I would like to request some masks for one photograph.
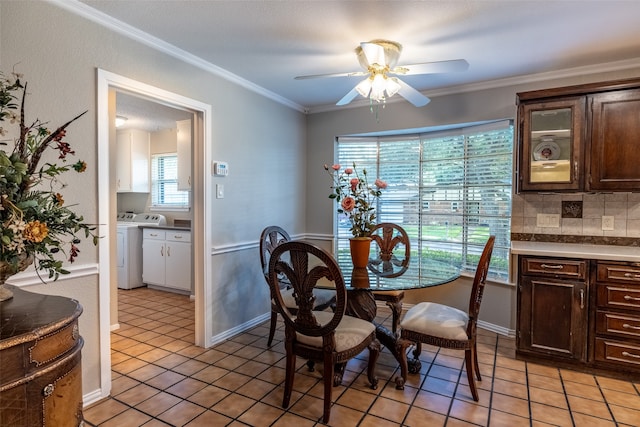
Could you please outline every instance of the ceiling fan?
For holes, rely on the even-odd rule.
[[[463,71],[467,70],[469,66],[466,60],[461,59],[421,63],[411,65],[397,66],[402,47],[399,43],[393,41],[378,39],[362,43],[355,50],[360,65],[366,71],[298,76],[294,79],[310,79],[315,78],[338,77],[368,76],[342,98],[335,105],[348,105],[358,94],[369,98],[373,101],[382,102],[397,93],[415,106],[420,107],[429,103],[430,99],[394,75],[411,75],[430,74]]]

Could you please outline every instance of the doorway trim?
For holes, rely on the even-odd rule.
[[[211,286],[204,286],[211,281],[211,263],[207,262],[210,255],[211,241],[211,204],[210,197],[212,185],[211,175],[207,173],[211,164],[212,118],[212,109],[211,105],[97,68],[97,75],[98,208],[98,222],[101,226],[101,238],[98,244],[99,276],[98,306],[100,311],[99,315],[101,387],[102,397],[107,397],[111,390],[111,347],[110,343],[111,321],[110,317],[111,293],[111,243],[115,236],[116,207],[112,195],[116,192],[115,177],[110,171],[112,149],[111,144],[115,144],[115,128],[112,124],[115,118],[115,108],[110,103],[110,90],[122,90],[169,106],[192,111],[194,115],[192,202],[193,210],[192,232],[195,300],[195,344],[206,348],[212,345],[212,328],[213,316],[210,308],[212,297]]]

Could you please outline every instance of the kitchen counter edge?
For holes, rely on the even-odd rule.
[[[636,262],[640,262],[640,248],[636,247],[628,246],[586,244],[543,242],[520,241],[511,241],[511,253],[518,255],[526,255],[547,256],[571,258]]]

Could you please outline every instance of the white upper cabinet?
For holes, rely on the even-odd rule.
[[[177,160],[178,190],[185,191],[191,191],[191,170],[192,130],[192,120],[177,121]]]
[[[117,132],[117,163],[116,168],[117,184],[117,192],[135,192],[146,193],[150,192],[149,166],[150,152],[150,135],[147,131],[135,130],[123,130]]]

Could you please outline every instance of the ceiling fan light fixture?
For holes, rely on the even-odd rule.
[[[391,97],[397,93],[398,93],[401,88],[401,85],[397,82],[395,78],[386,78],[386,92],[388,97]]]
[[[356,89],[359,94],[364,97],[368,97],[371,91],[372,86],[371,79],[372,78],[367,78],[362,81],[356,86]]]
[[[368,42],[362,42],[355,50],[358,61],[363,71],[342,73],[321,74],[295,77],[297,79],[304,79],[324,77],[340,77],[369,76],[361,81],[335,104],[340,106],[349,104],[359,94],[373,102],[384,103],[389,98],[397,94],[418,108],[429,104],[430,99],[395,75],[415,75],[434,74],[467,70],[469,65],[466,60],[462,59],[419,63],[411,65],[397,66],[403,46],[399,43],[383,39],[375,39]]]
[[[371,92],[369,96],[371,99],[380,102],[384,101],[385,97],[384,93],[386,89],[386,79],[384,75],[380,74],[375,74],[371,86]]]

